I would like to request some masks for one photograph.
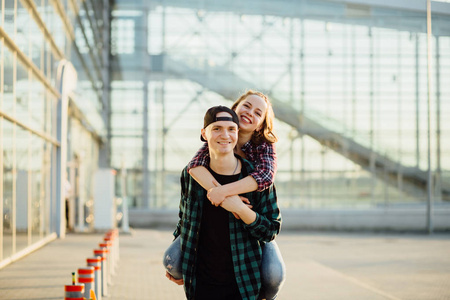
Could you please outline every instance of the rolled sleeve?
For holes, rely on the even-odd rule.
[[[258,146],[253,150],[251,155],[246,154],[254,162],[255,162],[255,171],[249,174],[251,176],[256,180],[258,186],[257,191],[261,192],[268,188],[274,181],[277,165],[276,153],[273,144],[264,143],[264,144]]]
[[[275,189],[273,186],[261,193],[261,198],[257,200],[262,205],[257,207],[256,211],[256,217],[255,221],[250,224],[244,224],[244,227],[249,233],[251,235],[257,239],[262,241],[269,242],[273,240],[279,234],[281,227],[281,213],[278,206]]]
[[[193,158],[189,163],[187,167],[187,169],[188,173],[190,169],[193,168],[200,166],[208,167],[209,165],[210,160],[209,155],[209,150],[208,145],[209,144],[205,143],[203,145],[197,152]]]

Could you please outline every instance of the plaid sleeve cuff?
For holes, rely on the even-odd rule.
[[[246,228],[250,234],[251,235],[259,240],[262,240],[268,242],[272,241],[276,236],[279,232],[270,230],[271,227],[269,223],[270,223],[266,218],[262,218],[260,214],[256,212],[256,217],[255,221],[250,224],[244,224],[244,228]]]
[[[261,226],[261,219],[260,214],[256,213],[256,215],[255,222],[254,220],[251,224],[247,224],[244,226],[248,228],[247,229],[251,230],[255,229],[259,226]]]
[[[257,158],[256,156],[257,163],[255,163],[255,170],[250,174],[256,181],[258,186],[257,191],[259,192],[263,191],[272,185],[274,181],[277,165],[276,153],[275,152],[274,145],[265,143],[257,147]]]
[[[261,217],[259,213],[256,213],[256,220],[249,224],[244,224],[244,227],[252,234],[264,228],[260,228],[263,226],[262,223]]]
[[[260,172],[256,171],[250,174],[256,181],[258,186],[257,191],[259,192],[263,191],[269,187],[273,182],[275,173],[271,170],[261,170]]]

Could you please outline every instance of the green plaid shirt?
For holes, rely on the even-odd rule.
[[[280,230],[281,224],[281,214],[278,206],[275,188],[273,185],[261,192],[254,192],[243,194],[244,197],[248,198],[257,216],[255,221],[248,225],[241,220],[237,220],[231,212],[229,216],[229,223],[231,250],[235,276],[238,287],[243,300],[256,300],[261,287],[261,279],[260,268],[262,255],[261,244],[274,240]],[[185,168],[181,175],[181,195],[179,217],[180,218],[174,233],[175,238],[181,235],[180,239],[182,255],[182,269],[185,292],[188,300],[194,299],[196,283],[196,263],[203,205],[206,198],[206,191],[190,176]],[[241,159],[249,175],[255,169],[247,160]]]

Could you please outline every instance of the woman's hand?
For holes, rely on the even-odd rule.
[[[251,209],[252,208],[252,204],[251,206],[249,199],[248,201],[248,198],[241,196],[239,196],[242,201],[245,205]],[[235,218],[239,220],[240,219],[239,215],[233,212],[231,213],[233,214]]]
[[[218,206],[223,202],[228,195],[224,192],[226,192],[224,188],[215,180],[213,180],[213,184],[217,187],[212,188],[208,190],[207,196],[211,203],[217,207]]]
[[[249,224],[251,224],[256,218],[256,213],[251,209],[251,205],[244,202],[243,201],[239,196],[234,195],[234,196],[227,197],[223,202],[222,201],[221,207],[232,213],[237,218],[241,219],[244,223]]]
[[[178,285],[182,285],[184,284],[184,280],[182,278],[180,279],[176,279],[172,276],[166,271],[166,277],[170,280]]]

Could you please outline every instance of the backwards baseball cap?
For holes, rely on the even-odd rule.
[[[216,106],[209,108],[205,114],[204,119],[204,129],[212,123],[219,121],[230,121],[236,123],[239,128],[239,119],[236,113],[231,109],[225,106],[224,106],[218,105],[220,106]],[[220,112],[224,112],[228,113],[232,116],[231,117],[227,116],[216,117],[216,115]],[[205,142],[207,141],[200,135],[201,140]]]

